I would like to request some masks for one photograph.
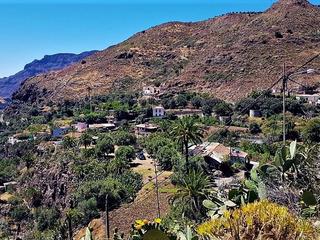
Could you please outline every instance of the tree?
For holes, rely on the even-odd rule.
[[[178,121],[173,128],[172,132],[172,136],[174,136],[175,137],[177,142],[181,145],[182,152],[185,154],[185,158],[187,171],[189,171],[189,154],[188,150],[189,146],[189,143],[197,144],[200,143],[203,136],[202,134],[202,130],[198,124],[196,122],[194,118],[190,117],[184,117],[178,120]]]
[[[158,160],[162,170],[171,170],[173,166],[177,164],[180,158],[179,154],[175,148],[169,146],[165,146],[161,148],[160,148],[157,153],[156,156],[157,160]]]
[[[114,151],[114,147],[113,140],[111,137],[107,136],[105,136],[97,142],[97,144],[95,148],[96,155],[99,157],[105,157],[110,153]]]
[[[62,142],[64,148],[67,149],[75,148],[77,144],[77,143],[76,139],[72,137],[66,136],[65,138],[64,136],[63,142],[63,144]]]
[[[304,137],[305,141],[314,142],[320,142],[320,118],[316,118],[316,119],[309,120],[305,126],[302,131],[303,139]]]
[[[133,145],[136,143],[136,139],[135,135],[132,134],[127,131],[123,130],[121,130],[116,132],[115,132],[113,136],[115,144],[118,145],[122,146]]]
[[[185,95],[181,94],[180,93],[177,97],[176,102],[178,107],[182,107],[183,108],[187,106],[188,102],[187,97]]]
[[[90,134],[86,133],[85,133],[81,135],[80,140],[80,144],[85,146],[85,149],[87,149],[88,145],[89,147],[92,142],[92,138]]]
[[[192,170],[188,173],[177,177],[178,181],[177,183],[178,189],[177,193],[172,198],[174,206],[182,206],[182,213],[187,217],[194,220],[199,220],[204,214],[204,210],[202,205],[202,201],[206,199],[211,188],[211,185],[208,177],[201,172]]]
[[[231,115],[232,111],[232,109],[229,104],[228,104],[224,102],[220,102],[222,103],[218,103],[214,108],[215,113],[220,116],[227,116]]]
[[[197,95],[195,96],[191,99],[191,102],[194,107],[199,109],[200,108],[203,106],[203,102],[204,102],[202,97]]]
[[[135,158],[135,151],[133,147],[131,146],[120,146],[117,150],[115,154],[115,158],[124,159],[129,163],[130,162]]]

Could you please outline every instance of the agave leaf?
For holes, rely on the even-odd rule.
[[[258,188],[257,188],[259,199],[266,199],[267,197],[266,187],[264,183],[263,182],[259,182],[258,184]]]
[[[237,205],[237,204],[230,200],[228,200],[224,202],[225,206],[230,207],[236,207]]]
[[[294,159],[296,155],[297,141],[296,140],[290,143],[290,155],[291,159]]]
[[[244,184],[246,188],[250,189],[248,190],[252,190],[256,191],[257,190],[257,186],[255,182],[251,180],[245,180]]]
[[[258,175],[256,169],[252,169],[250,173],[250,176],[252,180],[256,182],[259,181]]]
[[[283,153],[282,149],[278,150],[277,151],[274,158],[274,162],[275,166],[279,167],[283,167],[282,166],[284,162]]]
[[[204,203],[202,203],[205,208],[212,210],[216,208],[217,208],[217,204],[216,204],[212,201],[207,199],[202,202]]]

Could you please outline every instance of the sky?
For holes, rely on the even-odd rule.
[[[229,12],[242,11],[262,11],[270,7],[274,0],[0,0],[0,77],[9,76],[23,69],[24,65],[36,59],[40,59],[45,55],[68,52],[77,53],[90,50],[101,50],[118,43],[138,32],[159,24],[171,21],[193,22],[206,19]],[[320,4],[320,0],[311,0],[315,4]]]

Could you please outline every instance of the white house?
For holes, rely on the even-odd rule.
[[[146,86],[144,87],[143,88],[143,95],[148,96],[150,96],[155,95],[160,93],[160,88],[152,86]]]
[[[296,97],[297,100],[303,100],[307,102],[312,105],[316,105],[320,104],[320,95],[318,94],[297,94]]]
[[[153,117],[164,117],[165,115],[165,109],[161,106],[155,106],[157,107],[153,107]]]

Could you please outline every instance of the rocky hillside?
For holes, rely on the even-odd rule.
[[[65,69],[32,78],[26,81],[14,97],[19,100],[28,101],[40,100],[45,101],[57,101],[80,98],[86,96],[88,86],[93,89],[92,93],[97,95],[116,90],[140,90],[143,84],[149,84],[160,81],[164,89],[175,92],[185,90],[190,90],[211,93],[220,98],[232,101],[243,97],[253,90],[267,88],[281,73],[284,61],[290,69],[299,65],[316,54],[320,52],[320,8],[311,4],[305,0],[281,0],[262,13],[234,13],[195,23],[187,23],[173,22],[161,25],[136,34],[124,42],[88,57],[85,62],[75,64]],[[298,79],[302,81],[317,81],[316,74]],[[320,69],[320,58],[309,67]]]
[[[0,96],[4,98],[10,98],[13,92],[19,89],[21,83],[28,78],[33,77],[39,74],[46,73],[52,71],[60,70],[76,62],[78,62],[96,52],[97,51],[90,51],[88,52],[84,52],[79,54],[63,53],[52,55],[48,55],[44,56],[41,60],[35,60],[25,66],[23,70],[9,77],[0,78]]]

